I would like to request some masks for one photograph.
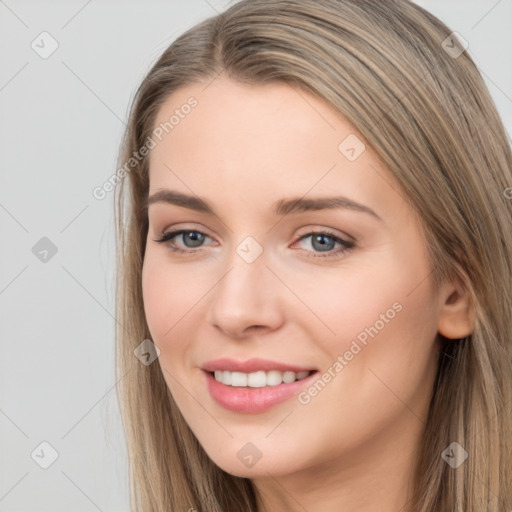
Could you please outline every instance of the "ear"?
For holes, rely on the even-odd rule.
[[[452,280],[445,283],[440,287],[439,298],[438,332],[447,339],[459,339],[470,335],[474,331],[475,313],[472,299],[467,287],[457,277]]]

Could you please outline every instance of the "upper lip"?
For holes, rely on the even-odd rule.
[[[202,367],[202,369],[209,372],[220,371],[225,371],[249,373],[259,371],[268,371],[275,370],[284,372],[285,371],[301,372],[302,371],[311,371],[315,369],[309,367],[305,367],[281,362],[258,358],[253,358],[243,361],[226,358],[222,358],[206,362]]]

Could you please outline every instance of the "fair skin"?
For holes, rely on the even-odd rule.
[[[165,121],[193,95],[199,104],[150,151],[150,196],[165,188],[205,200],[214,214],[160,201],[148,205],[149,226],[143,270],[144,307],[152,339],[161,352],[158,360],[165,379],[182,414],[210,458],[226,472],[251,479],[257,490],[259,511],[358,512],[396,512],[404,508],[409,497],[412,472],[424,426],[436,370],[439,347],[437,332],[454,339],[471,333],[469,299],[457,282],[447,282],[436,292],[419,222],[401,195],[392,174],[369,146],[352,162],[337,147],[349,134],[362,135],[330,106],[310,94],[281,83],[247,87],[220,76],[208,86],[193,83],[174,92],[161,108],[155,126]],[[224,409],[209,393],[201,367],[206,361],[224,357],[242,360],[258,357],[319,370],[318,377],[331,368],[331,379],[307,404],[293,397],[260,413],[245,413]],[[272,204],[282,199],[342,196],[372,209],[377,216],[353,209],[342,208],[295,212],[279,217],[272,213]],[[263,252],[250,264],[237,253],[237,246],[250,235],[258,242]],[[251,468],[242,463],[236,453],[250,441],[262,456]],[[348,361],[351,345],[365,329],[377,325],[378,332]],[[355,246],[343,252],[330,234],[319,244],[311,234],[327,230],[340,240],[355,240]],[[162,244],[154,240],[177,228],[191,231]],[[332,369],[340,354],[346,363],[340,372]],[[198,232],[204,234],[202,245],[193,242]],[[169,246],[173,245],[190,253],[171,252]]]

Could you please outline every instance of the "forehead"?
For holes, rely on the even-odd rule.
[[[283,83],[273,83],[255,86],[243,85],[224,78],[219,78],[208,84],[192,84],[179,89],[169,96],[158,113],[154,129],[160,128],[161,140],[155,139],[156,145],[150,154],[150,189],[171,188],[204,196],[214,194],[227,201],[235,201],[233,191],[241,198],[258,197],[261,202],[271,202],[285,196],[301,196],[309,193],[322,194],[341,193],[366,202],[382,200],[385,168],[383,164],[355,128],[329,104],[310,93]]]
[[[253,86],[234,82],[225,78],[218,78],[208,84],[192,84],[181,88],[171,94],[159,110],[155,124],[164,128],[163,138],[180,145],[189,136],[192,129],[194,137],[201,143],[203,150],[215,148],[216,153],[234,151],[233,143],[243,143],[250,146],[250,140],[267,143],[266,151],[258,153],[262,157],[277,146],[281,147],[284,140],[297,139],[307,142],[305,150],[324,141],[321,149],[337,149],[336,139],[357,131],[334,108],[324,101],[301,89],[279,82]],[[287,143],[284,149],[293,149],[297,154],[303,147],[290,148]],[[195,103],[194,108],[187,107],[191,103]]]

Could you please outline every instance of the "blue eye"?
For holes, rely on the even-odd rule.
[[[355,247],[355,242],[344,240],[340,238],[332,233],[325,231],[320,232],[312,232],[300,237],[296,244],[310,238],[310,247],[314,250],[305,249],[308,253],[313,253],[311,257],[334,257],[339,256],[351,249]],[[209,236],[199,231],[183,229],[163,234],[160,238],[154,241],[160,243],[165,243],[169,249],[173,252],[181,254],[198,252],[197,249],[203,246],[206,239],[212,240]],[[177,246],[176,241],[181,236],[181,247]]]
[[[309,238],[311,238],[309,246],[313,248],[313,252],[324,253],[326,254],[316,254],[312,257],[328,257],[340,255],[356,246],[353,242],[344,240],[327,231],[323,231],[321,232],[312,232],[302,236],[297,243],[301,242]],[[335,248],[337,244],[339,248]]]
[[[172,242],[167,244],[171,251],[183,253],[192,252],[197,252],[192,250],[186,250],[188,249],[200,247],[206,238],[210,238],[202,232],[184,229],[182,230],[178,230],[163,234],[160,238],[154,241],[160,243]],[[170,241],[177,237],[182,236],[182,241],[186,249],[183,249],[176,247],[175,242]]]

